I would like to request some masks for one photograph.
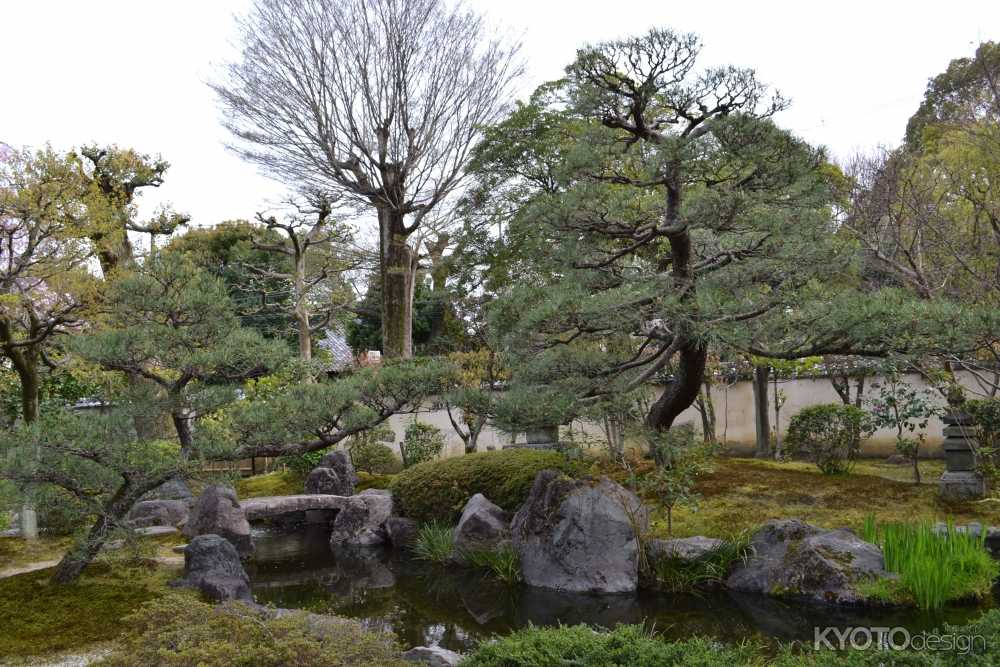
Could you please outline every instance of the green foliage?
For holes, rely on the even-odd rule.
[[[400,470],[402,464],[391,448],[383,443],[395,441],[395,433],[392,428],[384,424],[354,435],[350,439],[347,447],[356,470],[379,475],[393,474]]]
[[[318,450],[310,452],[288,456],[280,458],[282,462],[291,471],[298,476],[304,477],[315,468],[318,466],[322,458],[328,451],[325,450]]]
[[[501,395],[496,402],[494,422],[503,429],[512,432],[550,427],[567,422],[574,416],[574,395],[556,387],[516,384]]]
[[[966,401],[961,408],[972,418],[973,424],[971,428],[975,443],[977,467],[982,474],[995,485],[1000,478],[1000,398],[993,398]]]
[[[931,417],[940,412],[934,401],[934,395],[928,390],[919,390],[894,373],[888,373],[884,382],[873,386],[879,390],[878,397],[870,401],[869,406],[874,428],[889,428],[896,432],[896,449],[914,463],[914,482],[920,483],[919,469],[916,465],[920,447],[926,436],[921,431],[925,429]]]
[[[675,428],[663,434],[650,434],[651,439],[658,440],[657,446],[659,465],[641,480],[641,488],[657,499],[667,512],[667,522],[668,532],[672,530],[672,519],[674,507],[680,505],[696,508],[700,497],[694,489],[699,478],[713,471],[713,460],[718,451],[718,445],[712,442],[695,444],[693,429]]]
[[[443,432],[435,426],[418,421],[415,419],[407,425],[400,447],[404,469],[428,461],[439,455],[445,444],[445,438]]]
[[[754,664],[763,662],[750,646],[730,648],[706,639],[692,639],[682,642],[669,643],[658,639],[646,628],[636,625],[620,625],[609,631],[600,631],[584,625],[547,628],[529,628],[520,630],[491,642],[481,644],[463,663],[463,667],[563,667],[567,665],[578,667],[662,667],[666,666],[719,667]]]
[[[393,635],[366,630],[356,621],[329,616],[311,616],[303,611],[276,618],[269,611],[237,603],[228,603],[218,607],[178,595],[169,595],[147,604],[126,620],[131,631],[111,655],[97,664],[109,667],[219,667],[227,666],[262,667],[282,667],[291,665],[317,667],[405,666]]]
[[[514,584],[520,582],[522,578],[520,559],[517,553],[509,542],[504,542],[496,549],[476,549],[462,553],[461,557],[466,565],[483,570],[496,579],[508,584]]]
[[[452,554],[454,543],[454,530],[450,525],[435,521],[431,521],[420,526],[412,550],[416,558],[437,563],[446,563]]]
[[[956,531],[950,522],[946,534],[937,534],[929,522],[915,524],[901,523],[877,524],[873,516],[868,516],[863,529],[863,538],[882,547],[887,570],[900,574],[898,581],[882,582],[869,591],[890,602],[911,602],[923,609],[939,609],[950,601],[981,598],[987,595],[1000,572],[1000,567],[985,548],[985,530],[978,536]]]
[[[718,586],[724,583],[736,563],[745,561],[750,553],[750,531],[743,532],[723,541],[722,545],[696,560],[689,560],[666,557],[649,560],[641,573],[647,587],[671,593],[685,593],[696,592],[700,589]]]
[[[874,433],[874,427],[867,413],[851,405],[837,404],[824,404],[805,408],[791,419],[786,442],[787,451],[794,455],[803,455],[816,464],[824,474],[839,474],[849,472],[860,451],[860,441]]]
[[[395,477],[390,487],[402,514],[420,521],[438,520],[452,524],[457,521],[466,502],[476,493],[482,493],[500,507],[508,511],[516,511],[526,498],[538,472],[547,468],[572,473],[576,467],[557,452],[512,448],[491,452],[482,452],[420,464],[407,469]]]

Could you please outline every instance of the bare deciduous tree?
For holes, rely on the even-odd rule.
[[[481,18],[461,6],[449,7],[439,0],[256,0],[249,15],[240,22],[243,57],[225,67],[223,80],[211,85],[219,98],[238,153],[277,178],[297,185],[331,189],[363,208],[377,212],[383,300],[383,353],[389,357],[412,357],[412,305],[417,253],[408,240],[427,215],[460,186],[464,167],[482,126],[498,120],[504,111],[512,83],[520,69],[515,60],[517,48],[489,35]]]

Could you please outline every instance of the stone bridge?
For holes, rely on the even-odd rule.
[[[350,501],[350,497],[345,496],[321,494],[303,494],[298,495],[259,497],[243,500],[239,503],[243,510],[248,521],[253,521],[280,517],[286,515],[309,512],[313,513],[319,511],[340,511]]]

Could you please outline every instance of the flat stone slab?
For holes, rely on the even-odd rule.
[[[301,494],[299,495],[259,497],[239,501],[248,521],[252,521],[277,516],[284,514],[314,510],[342,510],[351,497],[325,494]]]

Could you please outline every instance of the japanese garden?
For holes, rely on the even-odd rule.
[[[28,142],[0,127],[0,665],[423,665],[473,667],[715,665],[1000,665],[1000,44],[983,37],[923,77],[893,142],[836,153],[784,123],[798,91],[777,89],[751,52],[721,65],[708,37],[633,16],[630,33],[577,41],[557,77],[533,80],[526,45],[477,6],[445,0],[246,0],[231,20],[233,48],[198,87],[211,98],[228,157],[267,178],[281,196],[221,220],[191,214],[185,201],[146,203],[186,176],[166,145],[151,151],[122,141]],[[207,199],[224,197],[221,184],[199,176],[194,187]],[[821,49],[800,59],[835,57]]]

